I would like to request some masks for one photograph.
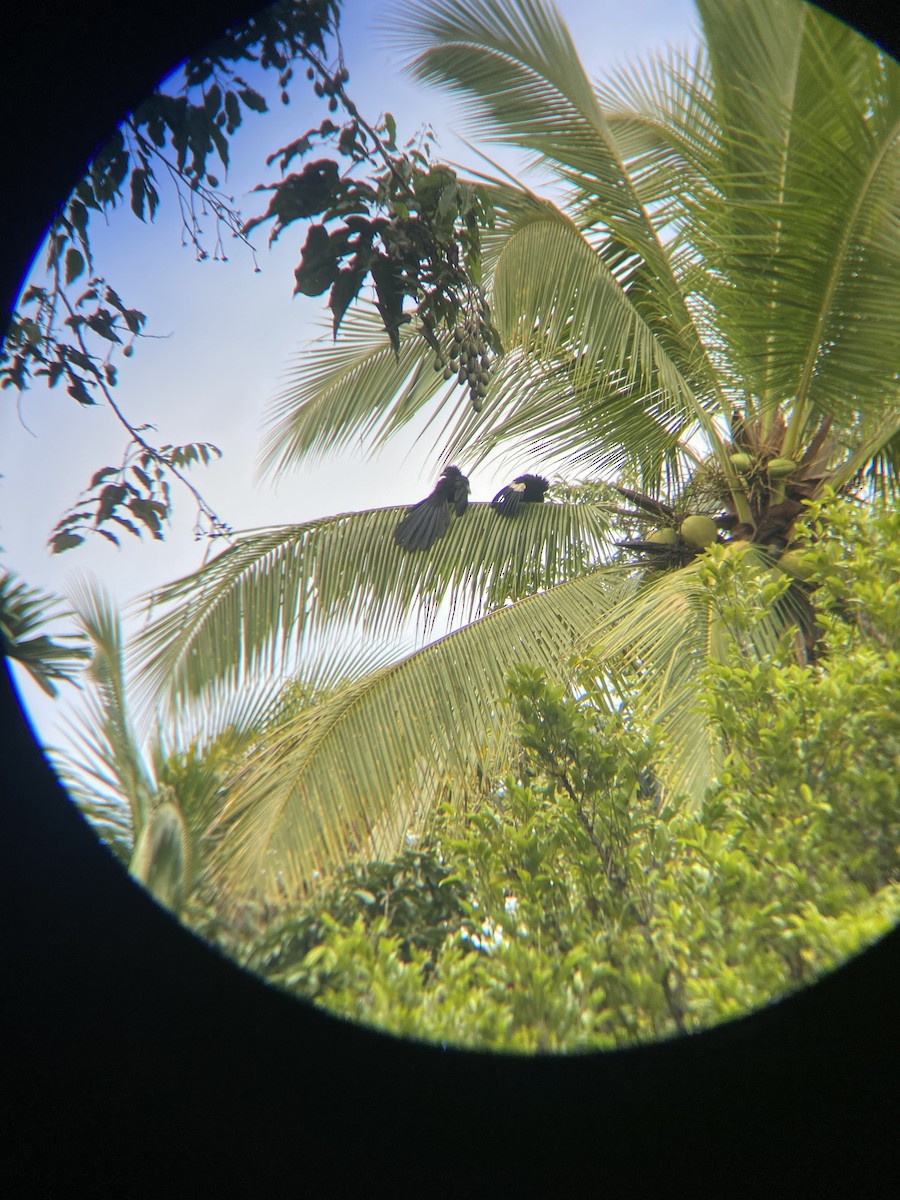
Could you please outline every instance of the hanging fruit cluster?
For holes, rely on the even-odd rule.
[[[444,378],[450,380],[455,373],[460,385],[467,384],[472,405],[475,412],[480,412],[490,379],[492,355],[492,345],[495,335],[491,325],[489,304],[479,288],[477,297],[464,318],[458,321],[453,328],[447,353],[441,349],[435,360],[436,369],[443,370]]]

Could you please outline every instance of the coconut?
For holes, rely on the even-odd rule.
[[[701,550],[715,542],[717,538],[718,530],[714,520],[707,516],[696,514],[688,517],[681,523],[679,532],[684,541],[692,548],[696,550]]]
[[[647,540],[651,543],[673,545],[678,541],[678,535],[675,529],[671,527],[665,527],[655,531],[649,535]]]
[[[797,463],[792,459],[784,457],[770,460],[767,465],[767,469],[769,476],[776,479],[785,477],[791,474],[797,468]]]
[[[752,464],[752,460],[749,454],[742,452],[738,452],[730,455],[730,461],[739,473],[747,473],[751,470]]]

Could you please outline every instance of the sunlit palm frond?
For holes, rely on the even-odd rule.
[[[363,438],[374,449],[380,448],[444,390],[438,409],[469,405],[464,390],[449,390],[442,376],[432,369],[433,354],[408,325],[401,327],[399,357],[394,353],[380,318],[373,310],[355,306],[345,317],[337,341],[304,349],[289,377],[290,381],[271,406],[260,459],[260,471],[276,474],[295,468],[303,461],[316,461]]]
[[[709,662],[723,662],[733,646],[740,643],[747,661],[773,654],[784,631],[807,620],[808,609],[801,595],[792,590],[760,610],[752,626],[736,635],[717,605],[703,576],[709,570],[705,555],[679,570],[668,572],[627,598],[599,621],[591,653],[621,682],[626,703],[645,727],[653,727],[661,746],[657,769],[671,796],[685,796],[693,806],[699,803],[721,767],[722,751],[718,734],[697,699],[704,670]],[[733,543],[724,556],[725,569],[739,559],[738,570],[747,570],[765,582],[772,578],[771,561],[762,551],[745,543]]]
[[[229,892],[257,891],[273,901],[306,890],[353,854],[386,855],[400,851],[406,831],[421,826],[444,788],[457,797],[481,777],[501,768],[508,750],[511,713],[504,704],[506,675],[515,663],[540,663],[551,677],[564,677],[569,659],[605,614],[634,586],[633,573],[626,568],[602,568],[589,575],[499,609],[406,658],[356,682],[264,738],[246,768],[232,781],[219,869],[221,882]]]
[[[531,0],[502,4],[485,0],[438,0],[424,4],[406,4],[389,13],[385,22],[393,46],[409,57],[408,71],[419,80],[447,88],[461,97],[460,106],[473,135],[483,142],[502,141],[518,146],[540,158],[584,169],[595,169],[602,152],[598,152],[598,132],[602,131],[603,117],[568,30],[553,7]]]
[[[121,776],[111,761],[109,730],[106,724],[107,714],[95,695],[87,694],[83,698],[77,714],[67,732],[69,743],[65,749],[48,746],[46,751],[48,758],[70,795],[93,829],[124,864],[128,863],[134,845],[134,827],[133,810],[128,797],[123,793]]]
[[[705,418],[707,410],[718,405],[718,397],[706,387],[701,364],[694,355],[693,339],[679,347],[675,336],[659,336],[667,322],[645,318],[631,293],[615,279],[595,249],[573,223],[548,207],[545,221],[533,221],[510,236],[496,264],[492,282],[492,300],[505,347],[519,347],[534,357],[566,355],[573,383],[584,387],[584,379],[613,377],[656,396],[656,406],[669,424],[682,428]]]
[[[85,672],[90,689],[70,731],[74,749],[51,751],[53,763],[73,797],[99,832],[125,858],[148,820],[157,785],[133,730],[127,701],[121,623],[109,596],[99,587],[83,582],[71,585],[68,595],[76,622],[93,647],[91,661]]]
[[[410,553],[394,544],[393,532],[405,509],[376,509],[238,535],[235,545],[196,573],[163,588],[148,598],[156,617],[135,642],[134,655],[147,694],[165,699],[202,697],[216,682],[233,691],[255,677],[286,678],[300,666],[308,686],[330,686],[370,663],[346,658],[347,637],[353,628],[371,644],[396,638],[412,620],[430,629],[441,606],[447,607],[450,620],[471,619],[488,609],[577,575],[601,556],[606,524],[596,507],[586,504],[536,504],[517,521],[502,520],[485,503],[471,503],[463,517],[454,519],[449,532],[426,553]]]
[[[656,135],[648,158],[648,139],[635,140],[635,123],[617,125],[623,136],[621,145],[558,14],[551,4],[530,0],[486,3],[482,0],[444,0],[439,4],[406,5],[396,16],[395,39],[415,56],[408,69],[417,77],[460,94],[464,110],[472,116],[475,132],[490,140],[504,141],[533,150],[542,162],[559,167],[562,177],[577,188],[576,198],[590,196],[590,220],[645,264],[658,310],[665,313],[669,331],[680,342],[695,371],[704,371],[706,386],[714,391],[718,385],[689,301],[669,256],[672,188],[681,189],[674,173],[654,171],[661,153],[671,156],[672,150]],[[714,430],[705,432],[715,445]]]
[[[728,384],[744,388],[770,406],[794,403],[799,411],[790,439],[799,442],[809,421],[831,411],[839,420],[860,409],[874,410],[897,395],[896,345],[900,315],[896,301],[900,279],[898,183],[900,171],[900,69],[873,45],[809,5],[756,0],[752,3],[699,4],[710,51],[715,114],[707,139],[693,138],[697,185],[686,188],[684,233],[707,267],[719,330],[728,351],[721,364]]]
[[[623,471],[640,480],[644,490],[654,492],[667,465],[677,477],[683,471],[686,445],[697,426],[685,423],[684,414],[666,404],[663,396],[627,380],[627,375],[604,370],[601,364],[591,376],[568,359],[546,360],[513,349],[496,365],[482,414],[465,414],[455,425],[446,427],[447,453],[456,459],[467,449],[468,461],[476,466],[489,457],[511,468],[518,462],[539,462],[545,472],[554,470],[565,476],[588,474],[593,480],[617,478]]]
[[[565,679],[575,656],[587,654],[619,689],[619,696],[657,736],[663,748],[658,767],[668,795],[699,803],[722,762],[718,736],[696,697],[707,662],[724,660],[735,639],[703,578],[707,560],[699,558],[687,568],[642,585],[630,566],[606,567],[495,612],[421,650],[354,683],[265,736],[243,770],[232,781],[222,824],[227,833],[217,870],[227,891],[259,891],[271,901],[306,890],[349,857],[390,855],[400,850],[407,835],[422,829],[440,795],[476,799],[482,785],[509,761],[511,711],[504,701],[506,676],[514,664],[539,663],[552,681]],[[743,634],[747,658],[774,653],[779,638],[803,610],[794,609],[788,593]],[[737,545],[732,552],[769,578],[768,559],[755,549]]]
[[[898,460],[896,448],[900,435],[900,404],[888,405],[884,407],[879,419],[860,417],[848,428],[843,428],[839,441],[840,461],[827,472],[826,484],[838,492],[852,484],[858,475],[870,467],[881,477],[882,486],[893,491],[898,479]]]

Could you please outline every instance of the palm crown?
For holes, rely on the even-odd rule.
[[[432,369],[433,350],[407,325],[395,355],[375,315],[352,314],[337,345],[305,355],[290,387],[274,405],[262,456],[267,469],[283,472],[365,436],[375,450],[425,409],[444,456],[470,469],[496,454],[568,475],[627,484],[640,503],[629,520],[678,529],[686,514],[715,515],[732,536],[776,554],[790,545],[803,500],[868,476],[893,487],[900,437],[897,178],[900,167],[900,70],[882,52],[812,6],[781,0],[698,0],[703,45],[691,60],[673,53],[594,86],[554,8],[537,0],[425,0],[404,7],[391,29],[417,77],[458,95],[476,137],[518,146],[556,182],[556,204],[512,182],[487,181],[496,218],[484,241],[484,288],[502,351],[480,405]],[[716,768],[716,740],[691,703],[692,681],[707,655],[719,653],[725,633],[703,597],[699,560],[681,538],[676,570],[644,579],[631,562],[608,561],[608,514],[588,487],[505,521],[479,503],[424,555],[409,555],[391,537],[401,509],[351,513],[302,526],[252,532],[198,574],[173,584],[154,599],[164,608],[139,645],[146,687],[176,703],[209,704],[211,697],[302,660],[308,685],[325,697],[271,733],[235,774],[223,816],[222,880],[273,896],[303,888],[351,852],[387,853],[424,822],[440,795],[459,798],[502,767],[507,740],[503,680],[513,662],[536,662],[563,679],[574,654],[595,650],[666,742],[669,790],[699,796]],[[412,616],[431,625],[442,606],[471,623],[406,658],[391,658],[388,645]],[[768,644],[785,612],[772,610],[753,633],[756,646]],[[369,652],[347,657],[349,629],[371,638]]]

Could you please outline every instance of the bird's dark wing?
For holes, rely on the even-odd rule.
[[[462,516],[466,510],[470,488],[468,479],[464,475],[460,474],[453,481],[453,486],[452,499],[457,516]]]
[[[446,497],[436,489],[434,493],[411,509],[395,528],[394,539],[396,544],[410,550],[427,550],[441,537],[446,533],[450,519],[450,512]]]
[[[522,503],[539,503],[543,501],[545,493],[549,485],[547,480],[542,477],[534,475],[524,475],[517,478],[509,485],[500,490],[491,502],[491,507],[500,515],[511,517],[517,513]]]
[[[525,491],[525,485],[517,481],[500,489],[491,502],[491,506],[494,511],[503,516],[510,517],[514,516],[522,503]]]
[[[410,550],[427,550],[447,531],[450,521],[450,506],[454,507],[458,516],[462,516],[467,507],[469,491],[469,481],[456,466],[448,466],[443,472],[431,495],[412,508],[396,527],[394,535],[395,543]]]

